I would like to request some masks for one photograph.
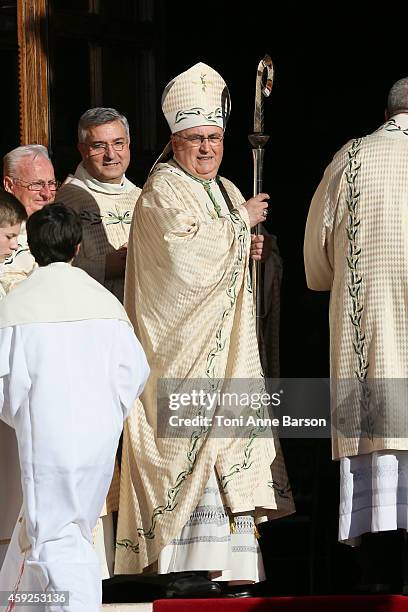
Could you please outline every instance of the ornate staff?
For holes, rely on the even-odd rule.
[[[270,55],[265,55],[258,65],[256,79],[255,103],[254,118],[254,133],[250,134],[248,138],[252,148],[254,169],[253,192],[253,196],[258,195],[262,190],[263,165],[264,155],[264,147],[269,139],[269,135],[264,134],[263,97],[269,97],[272,90],[274,71],[272,61]],[[261,319],[263,315],[263,299],[262,264],[260,261],[254,261],[252,269],[252,280],[255,306],[256,310],[256,329],[259,344],[261,341]],[[260,226],[258,223],[253,230],[256,235],[260,235]],[[263,79],[266,73],[266,80]]]

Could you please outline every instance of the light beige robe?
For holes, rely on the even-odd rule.
[[[218,378],[253,379],[253,386],[259,390],[261,371],[255,328],[249,266],[250,227],[243,196],[231,182],[222,179],[235,209],[219,219],[203,187],[170,162],[158,166],[145,185],[136,207],[130,236],[126,277],[125,306],[151,366],[151,374],[140,404],[133,411],[125,424],[121,487],[115,568],[115,573],[138,573],[156,561],[160,552],[181,530],[200,499],[214,467],[219,477],[225,504],[234,513],[252,511],[256,516],[281,517],[294,511],[290,488],[279,444],[273,437],[265,438],[256,430],[252,438],[230,439],[210,438],[202,430],[197,440],[186,438],[158,438],[155,431],[157,415],[156,386],[158,379],[174,378],[183,379],[200,378],[212,383]],[[220,198],[219,188],[212,183],[213,194]]]
[[[80,251],[74,261],[74,266],[84,269],[87,273],[113,293],[123,303],[124,278],[105,279],[105,259],[107,254],[119,248],[127,242],[135,204],[141,190],[125,177],[122,185],[116,184],[101,183],[88,174],[81,163],[78,167],[74,175],[69,175],[64,183],[58,191],[57,200],[72,208],[81,216],[83,228],[83,237]]]
[[[304,251],[308,287],[317,290],[331,290],[330,310],[332,399],[333,447],[334,458],[363,454],[384,449],[408,450],[408,388],[408,155],[408,115],[398,114],[372,134],[349,142],[338,152],[326,170],[312,201],[306,227]]]
[[[25,223],[23,221],[18,239],[18,249],[10,256],[4,262],[1,267],[0,280],[0,295],[5,295],[15,286],[29,275],[37,266],[34,258],[30,252],[27,241],[27,235],[25,227]]]

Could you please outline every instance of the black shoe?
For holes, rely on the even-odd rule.
[[[403,549],[402,532],[399,530],[374,533],[367,533],[362,535],[360,547],[356,549],[357,557],[361,572],[360,579],[354,589],[356,593],[367,594],[388,594],[401,593],[403,582],[403,560],[404,554]]]
[[[221,597],[221,587],[216,583],[203,576],[197,575],[187,575],[175,579],[166,585],[165,596],[167,598],[198,598]]]
[[[236,585],[230,585],[221,583],[222,596],[229,598],[243,598],[254,597],[254,594],[252,590],[252,586],[248,584]]]

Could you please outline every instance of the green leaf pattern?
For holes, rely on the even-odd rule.
[[[361,222],[359,216],[359,204],[360,192],[357,186],[357,180],[361,165],[359,155],[361,148],[362,138],[354,140],[348,153],[348,163],[345,175],[347,183],[347,190],[346,201],[348,212],[346,231],[348,242],[348,249],[347,262],[349,273],[348,293],[351,299],[351,310],[349,314],[350,320],[353,327],[353,348],[357,358],[357,366],[355,374],[360,385],[360,396],[359,401],[363,416],[361,426],[372,441],[374,434],[374,420],[371,409],[371,392],[367,382],[367,373],[369,366],[365,334],[363,330],[362,321],[364,305],[361,293],[363,278],[359,270],[359,263],[361,252],[361,248],[358,243],[358,233]]]
[[[220,384],[215,380],[216,374],[217,359],[226,346],[226,339],[223,332],[226,319],[233,309],[237,296],[236,286],[242,261],[246,251],[247,229],[238,212],[233,210],[229,215],[233,224],[238,226],[238,241],[239,245],[236,262],[231,274],[229,283],[226,291],[229,301],[229,305],[223,312],[220,318],[219,326],[216,332],[214,346],[208,354],[205,371],[209,384],[209,390],[214,392]],[[166,503],[153,509],[149,529],[137,528],[138,536],[153,540],[158,519],[177,507],[177,498],[188,477],[193,473],[200,447],[200,440],[209,432],[209,427],[201,426],[190,435],[189,446],[186,457],[187,461],[186,469],[179,473],[172,487],[168,489]],[[139,553],[139,544],[127,539],[117,541],[117,546],[122,546],[135,553]],[[252,440],[245,451],[244,463],[249,467],[248,461],[251,452],[250,448]],[[204,406],[200,406],[197,412],[198,416],[203,414]],[[240,464],[236,469],[241,470]]]

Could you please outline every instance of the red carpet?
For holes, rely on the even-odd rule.
[[[156,600],[153,605],[153,612],[268,612],[408,612],[408,596],[393,595],[379,596],[309,596],[258,598],[226,599],[194,599]]]

